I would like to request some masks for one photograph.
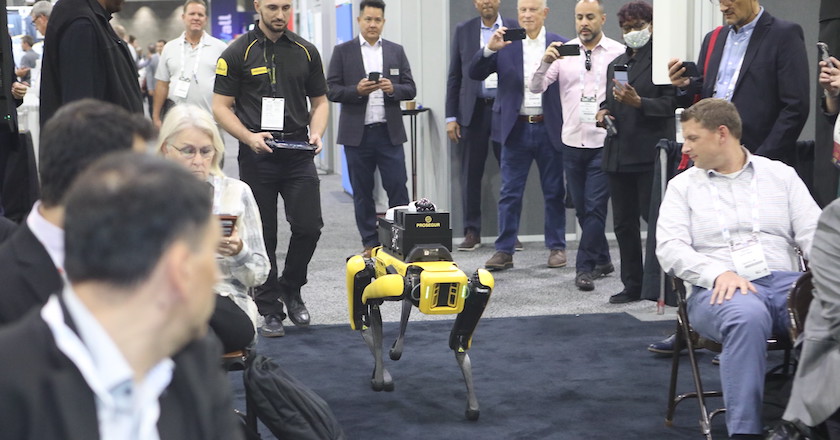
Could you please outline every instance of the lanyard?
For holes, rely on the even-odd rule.
[[[203,47],[203,36],[202,39],[199,41],[197,50],[195,54],[195,61],[193,67],[192,77],[189,79],[195,79],[197,84],[197,73],[201,51]],[[187,48],[190,44],[184,36],[184,43],[182,46],[182,61],[180,73],[180,78],[183,79],[185,78],[184,74],[187,61]]]
[[[718,189],[707,174],[710,191],[712,193],[713,203],[724,240],[731,245],[733,244],[731,234],[723,216],[720,194]],[[750,185],[751,199],[752,204],[751,213],[753,226],[752,231],[755,236],[760,232],[759,209],[759,204],[757,186],[757,177],[755,172],[755,168],[752,168],[753,174]]]
[[[272,64],[268,68],[269,60],[267,56],[267,50],[268,40],[266,37],[263,47],[263,57],[267,67],[269,76],[270,84],[272,94],[271,97],[276,97],[276,72],[275,55],[273,52],[270,59]]]

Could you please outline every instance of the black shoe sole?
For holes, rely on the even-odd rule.
[[[271,331],[265,330],[262,326],[259,330],[259,332],[260,336],[268,338],[272,338],[283,337],[285,334],[285,330],[283,329],[276,331]]]

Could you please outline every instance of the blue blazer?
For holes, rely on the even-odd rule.
[[[518,118],[520,109],[524,98],[524,89],[525,81],[523,69],[523,50],[521,41],[516,41],[488,57],[483,57],[483,49],[478,50],[473,56],[469,72],[472,79],[481,81],[494,72],[498,73],[498,87],[496,99],[493,106],[493,122],[491,132],[491,138],[495,141],[505,144]],[[563,119],[558,83],[554,81],[543,94],[542,104],[546,127],[552,144],[557,151],[562,151],[563,147],[561,136]],[[557,34],[546,32],[546,48],[551,42],[559,41],[564,43],[568,40]]]
[[[368,97],[359,95],[356,90],[357,83],[367,75],[362,56],[359,36],[335,47],[328,69],[328,91],[327,96],[330,101],[341,103],[337,143],[347,146],[357,146],[361,144],[364,131],[365,116]],[[400,106],[400,101],[413,99],[416,95],[416,87],[412,77],[410,66],[402,46],[398,44],[382,39],[383,77],[390,79],[394,88],[393,96],[384,95],[386,121],[391,143],[397,145],[404,143],[407,139]]]
[[[469,125],[473,115],[476,99],[481,90],[481,82],[471,79],[469,75],[469,70],[473,56],[480,47],[479,41],[481,34],[481,17],[476,17],[460,23],[456,26],[451,46],[451,55],[448,74],[445,113],[447,118],[455,117],[458,123],[464,127]],[[517,21],[503,18],[503,26],[510,28],[518,27]]]
[[[795,144],[808,118],[810,101],[808,60],[801,26],[772,16],[766,9],[758,21],[750,40],[731,101],[738,108],[743,124],[742,143],[753,153],[790,164],[795,157]],[[681,106],[691,105],[694,94],[699,93],[703,99],[714,95],[715,83],[729,29],[725,27],[721,31],[711,55],[708,68],[708,82],[702,77],[692,79],[689,95],[679,97]],[[705,36],[699,56],[698,67],[703,69],[711,33]]]

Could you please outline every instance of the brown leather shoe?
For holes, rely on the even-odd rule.
[[[498,251],[485,263],[485,269],[492,271],[498,271],[507,269],[513,267],[513,255]]]
[[[371,258],[372,251],[373,247],[369,246],[365,246],[362,252],[361,251],[361,256],[364,258]]]
[[[458,251],[473,251],[481,246],[480,237],[475,231],[471,230],[466,232],[464,240],[458,246]]]
[[[550,251],[550,254],[548,258],[547,266],[550,268],[556,268],[565,267],[567,264],[567,259],[565,250],[555,249]]]
[[[524,250],[524,246],[522,242],[517,238],[514,247],[515,251],[522,251]]]

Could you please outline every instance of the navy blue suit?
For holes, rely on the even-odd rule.
[[[753,153],[792,164],[795,157],[795,144],[808,118],[810,102],[808,60],[801,26],[772,16],[765,10],[757,22],[749,43],[731,100],[739,111],[743,124],[742,143]],[[699,93],[702,98],[714,96],[715,83],[729,30],[725,27],[721,30],[709,60],[707,81],[702,77],[692,80],[688,94],[680,97],[680,105],[686,106],[691,104],[694,94]],[[698,68],[703,69],[711,33],[706,35],[699,55]]]
[[[492,110],[494,91],[492,95],[482,97],[482,82],[470,78],[469,71],[473,55],[482,47],[478,44],[481,36],[481,17],[476,17],[458,24],[453,35],[447,84],[446,105],[446,119],[454,118],[461,127],[460,153],[461,165],[461,179],[464,215],[464,232],[471,230],[480,236],[481,226],[481,199],[482,181],[490,140],[490,132],[492,121]],[[496,159],[500,161],[501,149],[500,143],[493,141],[493,148]],[[510,28],[519,26],[515,20],[503,19],[502,25]]]
[[[532,161],[537,161],[545,205],[545,242],[549,249],[565,250],[565,217],[561,130],[563,120],[558,85],[554,82],[542,95],[542,108],[544,120],[535,124],[521,120],[519,112],[524,98],[523,46],[521,41],[516,41],[488,57],[483,57],[483,50],[479,50],[474,54],[470,69],[470,78],[481,81],[494,72],[498,73],[498,85],[497,94],[493,107],[493,123],[490,137],[503,145],[501,159],[502,185],[499,203],[499,236],[495,242],[496,251],[512,254],[519,225],[524,189]],[[546,32],[546,46],[554,41],[566,42],[565,38],[553,33]]]
[[[364,63],[359,36],[334,48],[328,71],[328,100],[341,103],[337,142],[344,145],[353,194],[356,221],[364,247],[376,247],[379,243],[376,228],[376,209],[373,197],[374,173],[378,167],[382,181],[382,185],[388,195],[389,207],[406,205],[409,201],[406,185],[407,177],[403,144],[407,140],[399,101],[413,99],[416,94],[416,87],[412,77],[410,65],[401,45],[382,39],[382,76],[390,80],[394,89],[392,96],[384,95],[385,123],[365,125],[368,97],[360,95],[356,89],[360,80],[368,75]]]

